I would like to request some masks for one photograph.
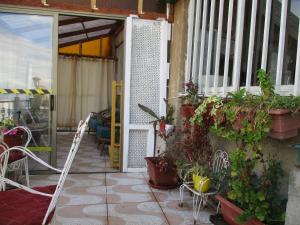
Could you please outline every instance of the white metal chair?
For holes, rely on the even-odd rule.
[[[206,205],[209,197],[217,194],[219,190],[223,180],[224,180],[227,170],[229,167],[228,155],[226,151],[219,150],[215,152],[214,157],[212,170],[213,177],[217,177],[217,180],[214,186],[210,188],[208,192],[200,192],[195,189],[194,188],[194,183],[192,182],[184,182],[180,187],[180,201],[179,206],[182,207],[183,203],[184,189],[188,189],[189,191],[193,193],[193,212],[194,222],[195,224],[198,219],[199,213],[200,213],[200,209]],[[202,189],[202,185],[204,185],[204,182],[200,181],[199,183],[199,187],[200,191]],[[217,209],[218,212],[219,207],[219,203]]]
[[[17,187],[18,189],[1,192],[0,197],[0,225],[5,224],[23,225],[50,224],[54,214],[56,205],[60,194],[76,153],[88,123],[90,116],[90,114],[85,122],[81,121],[78,126],[72,145],[63,169],[58,169],[53,167],[37,157],[37,156],[24,147],[14,147],[7,150],[0,155],[0,160],[3,160],[4,164],[8,162],[8,155],[10,151],[16,150],[20,151],[45,166],[61,174],[57,185],[31,188],[25,186],[17,183],[2,176],[0,178],[0,184],[6,183]]]
[[[20,176],[22,173],[23,169],[24,169],[26,181],[26,185],[29,187],[30,183],[29,182],[28,159],[27,155],[21,152],[17,151],[10,152],[6,166],[5,167],[2,163],[1,166],[2,176],[5,176],[7,172],[20,172]],[[27,127],[21,126],[17,126],[6,132],[2,135],[8,135],[14,131],[19,130],[25,131],[27,140],[26,141],[24,146],[26,149],[30,142],[32,137],[32,133],[31,132]],[[8,144],[3,141],[1,142],[0,143],[0,147],[2,148],[2,152],[6,151],[9,148]],[[5,190],[5,184],[2,189]]]

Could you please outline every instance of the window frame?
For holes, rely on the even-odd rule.
[[[240,85],[241,64],[243,37],[245,4],[246,0],[229,0],[229,4],[225,53],[224,67],[223,86],[218,86],[218,82],[220,78],[219,67],[221,32],[224,18],[219,17],[223,15],[224,7],[224,0],[220,0],[219,9],[217,40],[217,49],[216,54],[211,54],[213,23],[214,19],[207,18],[207,14],[215,14],[214,9],[207,4],[208,0],[190,0],[188,12],[188,30],[187,53],[185,72],[185,82],[193,81],[199,85],[199,94],[208,96],[215,95],[225,96],[230,92],[243,88],[252,93],[259,94],[259,86],[251,86],[252,62],[248,67],[248,62],[253,60],[253,55],[255,38],[256,20],[256,14],[260,4],[260,0],[253,0],[251,6],[251,15],[249,44],[247,57],[246,82],[245,86]],[[295,75],[295,80],[293,85],[282,85],[282,75],[286,46],[286,38],[288,9],[289,1],[281,1],[281,11],[279,39],[277,60],[275,89],[276,93],[284,95],[300,95],[300,21],[299,23]],[[266,70],[267,66],[269,49],[270,29],[272,6],[272,0],[266,0],[264,24],[264,28],[261,59],[261,68]],[[233,14],[232,10],[234,1],[237,3],[237,18],[235,30],[235,44],[231,47],[231,36],[233,20],[232,16]],[[232,50],[234,50],[232,86],[227,86],[228,80],[229,57]],[[208,46],[207,55],[210,56],[206,63],[204,61],[205,36],[208,36]],[[198,72],[205,70],[204,66],[209,69],[214,70],[213,74],[209,74],[202,72]],[[212,56],[216,59],[215,67],[212,68]],[[213,85],[209,86],[209,79],[213,77]],[[209,21],[209,29],[200,29],[207,26],[207,21]],[[201,48],[198,53],[193,50]],[[211,0],[213,7],[215,0]],[[202,9],[202,13],[197,11]]]

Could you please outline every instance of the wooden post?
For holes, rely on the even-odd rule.
[[[41,0],[41,3],[45,6],[49,6],[49,3],[48,5],[47,0]]]
[[[138,14],[144,14],[143,9],[143,0],[138,0]]]
[[[172,4],[168,3],[166,5],[166,19],[168,20],[170,15],[170,11],[171,5]]]
[[[91,0],[91,9],[97,10],[98,9],[97,6],[97,1],[95,0]]]

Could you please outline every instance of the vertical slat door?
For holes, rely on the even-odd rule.
[[[123,124],[124,128],[123,141],[123,172],[137,172],[146,170],[146,164],[144,157],[153,155],[154,149],[154,129],[152,124],[153,118],[141,110],[138,106],[139,103],[152,109],[157,115],[162,116],[166,114],[166,106],[164,100],[166,96],[167,77],[168,69],[167,56],[169,33],[170,29],[169,24],[165,21],[161,21],[147,20],[129,17],[126,21],[125,52],[124,107],[124,120]]]

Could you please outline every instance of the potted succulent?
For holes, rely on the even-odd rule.
[[[184,104],[182,104],[180,111],[182,116],[185,118],[189,119],[194,113],[195,108],[196,108],[199,103],[198,90],[198,86],[192,82],[190,82],[185,84],[186,90],[186,94],[183,98],[184,102]]]
[[[225,100],[217,97],[211,97],[203,101],[201,105],[195,110],[195,114],[191,119],[192,123],[203,124],[204,114],[208,111],[214,119],[210,131],[218,136],[225,138],[236,143],[238,147],[230,153],[231,173],[228,179],[229,184],[228,191],[224,193],[223,198],[220,194],[216,197],[221,203],[221,211],[226,222],[233,225],[240,224],[250,225],[267,223],[268,224],[276,224],[275,221],[282,221],[284,209],[278,190],[280,179],[282,175],[282,170],[279,162],[271,158],[266,159],[261,151],[262,147],[261,144],[262,140],[268,136],[271,125],[271,116],[269,115],[270,105],[270,101],[273,97],[273,89],[270,79],[265,72],[259,71],[258,78],[262,93],[263,94],[259,96],[248,93],[246,90],[242,89],[234,93],[230,93]],[[260,176],[256,175],[256,168],[263,168]]]
[[[176,148],[167,147],[165,151],[161,153],[159,151],[157,156],[155,156],[155,151],[153,157],[144,157],[147,163],[149,178],[149,184],[153,187],[159,189],[169,189],[174,188],[178,186],[178,180],[177,171],[175,163],[177,155],[176,152]],[[156,131],[156,123],[159,122],[159,135],[166,143],[168,138],[172,135],[174,128],[170,123],[173,120],[172,115],[174,111],[170,105],[168,108],[166,117],[160,117],[154,112],[149,108],[143,105],[139,104],[140,109],[147,113],[155,119],[152,123],[154,123],[154,127],[155,131]],[[155,133],[155,139],[156,137],[156,132]]]

